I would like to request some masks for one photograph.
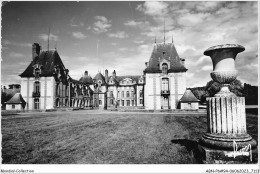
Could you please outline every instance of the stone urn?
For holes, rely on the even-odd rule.
[[[243,46],[235,44],[225,44],[223,45],[219,45],[208,48],[204,53],[206,55],[211,57],[213,64],[213,71],[211,74],[212,79],[222,85],[220,91],[212,97],[207,97],[207,131],[201,138],[199,143],[201,152],[205,157],[205,161],[213,163],[217,161],[221,161],[240,160],[240,158],[247,160],[253,156],[249,154],[249,155],[242,153],[246,148],[250,149],[250,152],[246,151],[246,153],[251,153],[251,149],[255,149],[257,144],[255,140],[247,133],[246,124],[245,99],[244,97],[238,97],[233,93],[230,92],[228,87],[236,78],[238,74],[237,70],[235,68],[235,59],[237,54],[245,50]],[[237,150],[242,150],[238,153]],[[237,154],[240,156],[237,159]]]
[[[237,44],[223,44],[225,45],[221,45],[213,46],[207,49],[204,53],[204,55],[210,56],[212,60],[213,64],[213,72],[210,74],[213,80],[221,84],[221,88],[219,92],[214,95],[216,97],[232,97],[236,96],[234,93],[230,92],[229,87],[230,83],[234,81],[237,77],[238,73],[236,69],[235,68],[235,63],[236,55],[246,49],[242,46]]]

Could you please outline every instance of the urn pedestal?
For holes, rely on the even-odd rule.
[[[213,71],[211,74],[212,79],[222,85],[220,91],[212,97],[207,98],[207,131],[200,140],[199,149],[201,152],[204,163],[248,163],[252,162],[252,156],[256,153],[252,153],[256,146],[256,141],[247,133],[246,126],[245,101],[245,97],[238,97],[228,89],[229,84],[236,79],[238,73],[235,69],[235,64],[234,62],[237,54],[245,50],[245,48],[239,45],[233,44],[228,44],[224,45],[212,46],[203,53],[211,57],[213,64]]]

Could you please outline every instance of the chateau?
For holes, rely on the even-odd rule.
[[[104,76],[100,71],[93,78],[88,75],[88,71],[78,80],[72,79],[69,75],[69,70],[65,68],[59,55],[57,50],[48,50],[42,51],[40,45],[35,42],[32,46],[32,61],[22,74],[20,74],[21,79],[21,94],[26,103],[25,109],[29,110],[40,109],[44,110],[49,109],[73,107],[74,108],[94,108],[98,109],[117,108],[131,108],[159,110],[164,109],[175,109],[179,107],[179,101],[183,95],[186,89],[186,76],[185,59],[180,58],[173,43],[155,43],[149,62],[145,63],[146,67],[141,76],[118,76],[115,70],[109,75],[106,69]]]

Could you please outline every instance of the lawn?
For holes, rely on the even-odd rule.
[[[206,114],[176,115],[164,113],[129,113],[93,111],[72,111],[70,112],[30,113],[22,113],[18,115],[2,117],[2,155],[4,164],[23,164],[27,163],[34,164],[128,164],[183,164],[188,163],[193,164],[199,162],[194,159],[192,150],[197,141],[206,130]],[[257,117],[248,113],[247,120],[248,131],[257,141]]]

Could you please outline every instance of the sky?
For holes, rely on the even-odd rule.
[[[258,86],[258,1],[244,2],[196,1],[191,2],[179,1],[149,1],[145,2],[141,1],[136,2],[132,1],[102,2],[98,1],[86,2],[28,2],[6,2],[2,4],[1,59],[1,85],[20,83],[21,79],[18,75],[23,72],[32,60],[32,43],[39,43],[43,50],[47,50],[49,27],[50,29],[50,49],[56,48],[71,77],[77,80],[87,71],[93,78],[100,70],[103,74],[104,69],[108,69],[110,76],[114,69],[118,75],[142,75],[145,68],[145,62],[149,61],[156,37],[156,43],[162,43],[164,36],[164,21],[166,42],[172,42],[172,37],[180,58],[185,58],[187,73],[187,87],[205,86],[207,82],[211,80],[210,73],[214,69],[210,57],[202,55],[207,48],[215,45],[231,43],[239,44],[245,47],[245,51],[238,54],[235,63],[239,74],[237,79],[244,83]]]

